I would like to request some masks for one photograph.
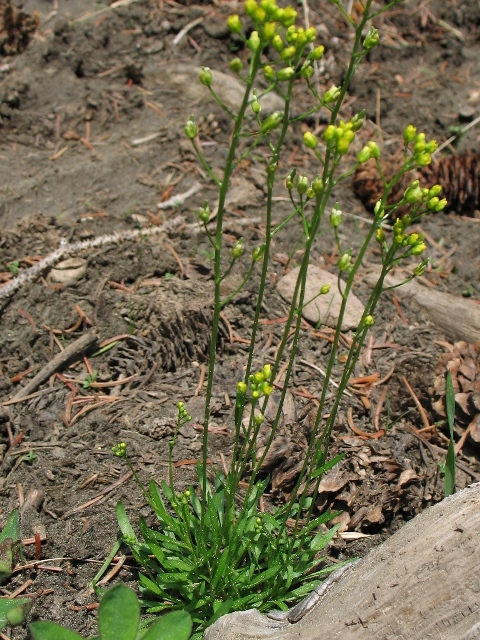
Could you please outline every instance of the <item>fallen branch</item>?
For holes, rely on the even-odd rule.
[[[111,243],[119,243],[124,241],[131,240],[141,237],[145,237],[159,233],[171,231],[182,224],[184,220],[182,216],[177,216],[160,226],[151,227],[147,229],[140,229],[130,230],[102,236],[92,239],[71,244],[66,242],[61,243],[60,247],[41,260],[33,266],[23,271],[15,278],[9,281],[0,288],[0,301],[7,298],[27,283],[32,281],[46,269],[52,266],[58,262],[66,255],[74,255],[79,253],[84,250],[93,248]],[[182,202],[182,194],[181,194],[170,199],[165,205],[172,206]],[[192,193],[192,188],[186,193]]]
[[[95,330],[91,330],[70,344],[62,351],[55,356],[50,362],[46,364],[38,374],[23,387],[19,390],[11,400],[3,405],[12,403],[32,393],[45,381],[53,374],[66,365],[70,360],[79,355],[89,347],[95,343],[97,339],[97,334]]]
[[[480,306],[471,300],[455,296],[445,292],[425,287],[417,281],[413,280],[396,289],[396,295],[401,298],[407,296],[413,298],[427,315],[432,323],[444,332],[446,336],[456,341],[463,340],[473,342],[480,339]],[[404,281],[404,277],[389,274],[385,279],[385,286],[395,286]],[[366,274],[366,279],[369,284],[377,282],[379,270],[373,270]]]

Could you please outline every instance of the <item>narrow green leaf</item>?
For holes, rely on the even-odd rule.
[[[58,624],[48,621],[39,621],[31,624],[29,628],[33,640],[82,640],[82,637],[78,634]]]
[[[193,564],[185,559],[170,556],[164,558],[163,565],[166,570],[170,570],[175,569],[182,572],[187,572],[191,571],[195,568]]]
[[[189,640],[192,628],[192,623],[190,615],[184,611],[173,611],[161,617],[150,626],[141,640]]]
[[[455,453],[454,430],[455,404],[455,394],[453,386],[452,377],[450,371],[448,371],[446,377],[446,397],[445,395],[447,419],[450,435],[449,443],[444,470],[445,476],[445,497],[446,497],[455,493]]]
[[[120,538],[113,546],[109,554],[101,567],[90,583],[89,585],[95,592],[97,583],[102,577],[109,567],[115,556],[118,552],[121,546],[122,542]]]
[[[215,612],[211,619],[208,622],[208,627],[212,624],[222,616],[230,612],[232,608],[234,602],[232,598],[229,598],[223,602],[219,606],[215,608]]]
[[[190,493],[190,502],[194,511],[199,518],[201,517],[201,503],[198,497],[195,492],[194,488],[191,486],[189,487]]]
[[[136,535],[131,525],[122,502],[118,500],[116,507],[116,513],[118,524],[124,538],[133,540],[136,542],[138,542]]]
[[[341,525],[336,525],[332,527],[325,533],[319,532],[313,539],[310,546],[310,550],[315,552],[323,549],[327,545],[337,532],[340,526]]]
[[[255,586],[262,583],[277,575],[282,566],[276,565],[269,568],[253,578],[251,582],[251,587]]]
[[[226,571],[229,566],[231,557],[230,548],[231,547],[227,547],[222,553],[219,560],[213,576],[211,585],[212,589],[216,589],[217,586],[220,581],[225,575]]]
[[[316,478],[332,468],[345,457],[346,453],[341,453],[328,462],[323,465],[314,471],[310,477],[312,479]]]
[[[101,640],[135,640],[139,624],[140,606],[136,595],[133,590],[127,587],[124,584],[120,583],[108,590],[101,600],[98,615],[98,623],[99,633]]]

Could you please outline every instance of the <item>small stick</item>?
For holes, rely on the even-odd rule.
[[[196,388],[194,392],[194,396],[197,397],[202,389],[204,384],[206,369],[205,364],[202,364],[200,370],[200,375],[198,383]]]
[[[299,359],[299,362],[317,371],[324,377],[326,377],[326,372],[318,366],[303,359]],[[334,387],[339,388],[339,384],[334,381],[333,378],[330,377],[329,383],[333,385]],[[352,398],[352,394],[345,390],[343,394]]]
[[[415,393],[410,385],[406,379],[405,376],[401,376],[401,379],[407,389],[413,400],[421,416],[424,427],[426,430],[433,428],[430,424],[428,418],[424,409]]]
[[[31,579],[27,579],[24,583],[8,596],[10,598],[8,599],[13,599],[22,593],[32,584],[33,584],[33,580]]]
[[[38,335],[38,330],[34,321],[30,314],[29,314],[23,309],[19,307],[17,310],[19,314],[20,315],[24,317],[28,321],[31,326],[34,333]]]
[[[18,391],[12,399],[14,401],[21,399],[33,392],[46,380],[59,369],[63,367],[69,360],[80,354],[97,341],[97,334],[95,330],[91,330],[83,335],[72,343],[45,365],[42,369],[34,378]]]
[[[127,558],[126,555],[121,554],[119,558],[112,568],[103,579],[96,583],[98,585],[102,585],[106,584],[111,581],[111,580],[122,568]]]
[[[180,32],[176,35],[172,42],[174,46],[178,45],[181,40],[191,29],[200,24],[204,21],[204,16],[202,16],[192,21],[183,27]]]
[[[157,208],[161,209],[165,209],[173,207],[178,206],[191,196],[198,192],[202,187],[199,183],[195,183],[192,187],[185,192],[181,194],[177,194],[166,200],[157,204]],[[197,224],[194,226],[198,226]]]
[[[220,317],[225,323],[226,324],[229,335],[230,344],[233,344],[234,340],[233,335],[233,329],[224,312],[220,312]]]
[[[45,394],[51,393],[55,390],[52,386],[51,388],[43,389],[23,397],[16,399],[12,399],[2,403],[2,406],[7,406],[30,400]]]
[[[383,384],[389,380],[393,374],[395,370],[395,366],[393,366],[389,372],[381,379],[377,381],[372,383],[372,386],[379,386]]]
[[[456,444],[455,447],[455,455],[458,456],[458,455],[462,449],[466,441],[468,436],[473,429],[476,425],[476,422],[477,418],[474,418],[470,423],[466,429],[464,433]]]
[[[171,252],[174,258],[179,266],[181,273],[181,275],[184,279],[185,275],[185,270],[182,262],[178,254],[174,248],[169,242],[165,241],[165,244],[170,252]]]
[[[375,411],[374,420],[374,427],[376,431],[379,431],[379,425],[380,415],[383,408],[388,390],[388,386],[385,386],[382,391],[377,407]]]
[[[480,122],[480,115],[454,135],[448,139],[443,143],[432,153],[432,157],[433,157],[446,147],[457,138],[463,134],[471,128]]]
[[[397,297],[396,296],[392,296],[392,301],[402,322],[405,326],[409,325],[408,321],[402,309],[401,308],[400,303]]]
[[[64,255],[75,255],[81,251],[111,243],[115,243],[145,237],[177,228],[185,221],[181,216],[177,216],[158,227],[152,227],[148,229],[135,229],[97,237],[93,239],[72,243],[62,242],[58,248],[34,265],[21,273],[16,277],[10,280],[0,288],[0,301],[6,299],[25,284],[31,281],[39,275],[47,268],[52,266],[62,259]],[[198,183],[187,192],[176,196],[161,204],[158,208],[167,208],[182,204],[185,199],[202,188]],[[198,223],[192,226],[198,227]]]
[[[62,520],[71,515],[80,511],[82,511],[97,503],[100,500],[106,495],[115,489],[129,479],[133,475],[131,470],[127,473],[114,483],[108,486],[98,495],[94,498],[86,503],[83,504],[76,507],[62,516],[61,518]]]

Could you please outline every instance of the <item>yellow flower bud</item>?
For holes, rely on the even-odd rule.
[[[328,142],[332,141],[335,136],[336,131],[336,127],[333,125],[328,125],[325,130],[323,136],[324,141]]]
[[[230,70],[236,73],[238,73],[242,70],[243,66],[243,63],[238,57],[230,61],[229,66]]]
[[[274,38],[276,30],[276,24],[272,22],[266,22],[264,25],[263,30],[263,34],[264,38],[268,41],[270,41]]]
[[[318,60],[317,61],[321,59],[324,53],[324,46],[320,45],[313,50],[310,55],[311,59],[316,60]]]
[[[272,45],[274,49],[278,52],[281,52],[284,48],[284,44],[282,39],[280,35],[276,34],[272,39]]]
[[[407,144],[411,142],[415,139],[416,135],[416,127],[410,124],[405,129],[403,134],[404,140]]]
[[[247,46],[252,50],[250,51],[255,52],[260,49],[261,43],[259,35],[257,31],[253,31],[250,36],[249,40],[247,42]]]
[[[422,243],[415,245],[411,250],[412,255],[419,255],[424,252],[426,248],[426,244],[422,242]]]
[[[229,29],[232,33],[241,33],[242,29],[242,25],[239,17],[236,13],[227,17],[227,25]]]
[[[280,81],[286,81],[291,79],[295,74],[295,70],[291,67],[285,67],[287,68],[280,69],[277,74],[277,79]]]
[[[313,149],[317,146],[318,142],[318,141],[315,135],[313,135],[310,131],[306,131],[303,137],[304,143],[307,148]]]

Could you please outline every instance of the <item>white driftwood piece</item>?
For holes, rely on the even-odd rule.
[[[480,339],[480,306],[475,301],[459,297],[422,285],[415,279],[393,290],[400,298],[405,297],[413,298],[426,314],[431,322],[445,333],[447,337],[455,341],[462,340],[473,342]],[[385,280],[385,286],[395,286],[402,282],[407,276],[389,274]],[[378,279],[379,270],[372,270],[366,274],[366,281],[374,287]]]
[[[349,570],[330,588],[319,602],[297,623],[276,622],[254,610],[229,614],[222,617],[204,633],[205,640],[262,640],[266,638],[281,640],[469,640],[480,639],[480,482],[427,509],[408,523]]]

